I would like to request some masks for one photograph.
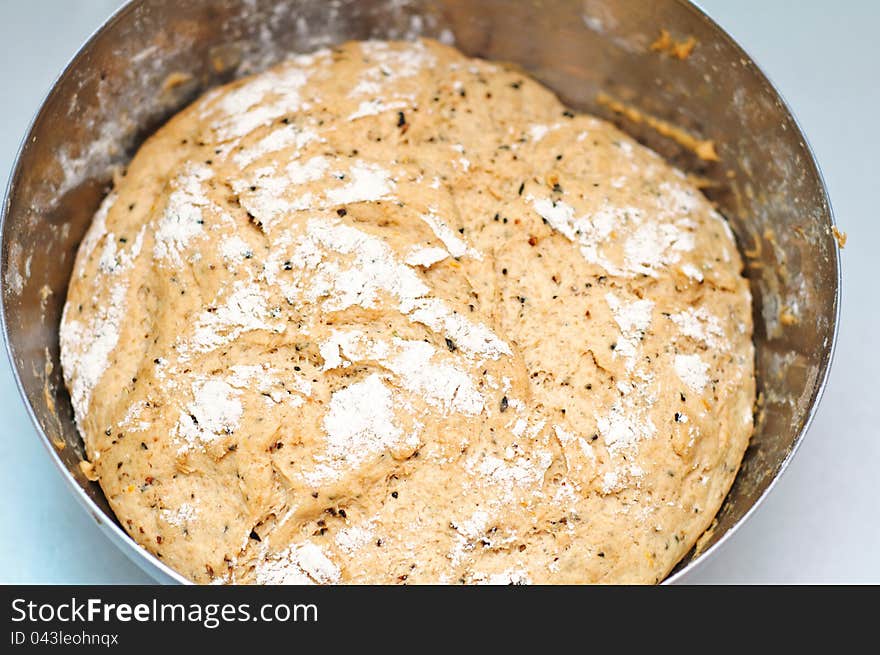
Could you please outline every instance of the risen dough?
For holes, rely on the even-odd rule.
[[[145,143],[99,211],[79,250],[61,328],[62,363],[88,456],[121,523],[140,544],[197,582],[657,582],[708,527],[734,477],[751,433],[754,386],[750,298],[736,246],[725,221],[681,173],[604,121],[566,111],[552,93],[518,71],[464,56],[429,40],[413,43],[353,43],[303,57],[213,91],[176,116]]]

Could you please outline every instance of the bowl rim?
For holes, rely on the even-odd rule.
[[[101,530],[131,561],[158,583],[176,583],[189,585],[194,583],[138,544],[122,529],[116,518],[108,515],[89,497],[64,464],[39,421],[27,397],[15,359],[8,334],[5,303],[0,292],[0,331],[3,337],[4,348],[18,391],[26,412],[50,458],[82,508],[94,519]],[[825,348],[827,355],[826,363],[816,384],[816,391],[803,424],[770,482],[740,518],[714,543],[677,570],[678,565],[661,581],[662,585],[688,583],[686,578],[702,567],[728,544],[733,536],[753,515],[764,502],[788,468],[813,422],[828,383],[839,336],[843,278],[840,248],[834,247],[835,278],[833,322],[830,341]],[[97,27],[70,58],[42,96],[29,122],[15,154],[0,206],[0,271],[5,270],[6,254],[3,245],[6,223],[11,206],[12,193],[21,174],[21,159],[48,101],[61,82],[85,56],[97,39],[130,13],[137,10],[141,0],[126,0]],[[749,63],[755,75],[770,89],[796,129],[809,160],[805,165],[812,165],[829,218],[829,227],[836,227],[835,216],[826,181],[814,151],[797,117],[777,86],[744,47],[740,44],[694,0],[675,0],[676,3],[702,21]]]

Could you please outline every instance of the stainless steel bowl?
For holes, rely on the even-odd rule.
[[[48,94],[21,147],[3,206],[1,271],[4,335],[21,392],[39,435],[74,493],[107,535],[135,562],[161,582],[186,581],[132,541],[119,526],[98,485],[87,480],[78,466],[83,450],[60,373],[57,331],[76,249],[116,167],[130,157],[144,137],[205,88],[266,67],[290,52],[308,51],[348,39],[407,38],[420,34],[450,40],[469,55],[516,62],[556,91],[567,104],[609,118],[684,169],[706,179],[706,192],[728,218],[746,256],[754,304],[756,362],[761,402],[755,435],[734,485],[699,553],[691,552],[667,580],[677,581],[715,551],[758,505],[785,468],[811,421],[828,374],[838,324],[840,269],[830,206],[817,164],[793,116],[769,81],[736,43],[695,6],[682,0],[483,0],[194,0],[134,0],[121,9],[83,46]],[[717,145],[720,162],[707,162],[631,114],[616,112],[597,100],[600,92]],[[651,49],[662,28],[678,41],[693,35],[698,45],[682,60]]]

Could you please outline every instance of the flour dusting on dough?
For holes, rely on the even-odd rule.
[[[194,582],[283,584],[402,583],[522,584],[659,581],[711,523],[751,433],[755,397],[749,289],[729,226],[686,177],[608,123],[570,110],[518,68],[471,59],[434,41],[349,43],[292,58],[261,74],[211,90],[148,139],[98,210],[77,254],[60,328],[62,369],[89,461],[123,527],[142,546]],[[7,280],[14,290],[24,284],[31,255],[13,243]],[[296,30],[306,36],[311,28],[303,17]]]

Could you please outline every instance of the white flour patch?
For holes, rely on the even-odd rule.
[[[510,346],[498,337],[484,324],[471,322],[461,314],[449,309],[442,300],[435,298],[424,298],[413,301],[411,311],[407,312],[413,321],[424,324],[433,330],[450,338],[456,346],[472,356],[481,359],[497,359],[504,355],[513,355]]]
[[[451,254],[442,248],[430,247],[424,248],[416,247],[409,252],[404,260],[406,264],[413,267],[418,266],[429,268],[435,264],[447,259]]]
[[[306,294],[308,299],[314,301],[325,297],[324,309],[328,311],[339,311],[354,305],[370,308],[376,306],[382,291],[398,298],[416,298],[428,293],[429,289],[412,269],[396,261],[390,248],[384,241],[337,221],[311,220],[308,224],[307,231],[293,258],[294,264],[305,270],[316,269],[316,274]],[[344,255],[353,255],[354,259],[349,268],[343,269],[333,261],[323,261],[326,250]]]
[[[119,284],[112,289],[109,301],[98,309],[92,321],[87,326],[75,319],[69,318],[70,306],[65,307],[65,314],[60,335],[61,356],[62,366],[69,383],[71,398],[78,424],[85,420],[90,402],[91,393],[106,369],[109,355],[116,346],[119,338],[120,325],[125,313],[125,301],[127,286]]]
[[[164,509],[160,510],[160,516],[169,524],[176,527],[185,527],[196,518],[197,510],[194,506],[188,503],[182,503],[177,509]]]
[[[692,355],[675,355],[674,368],[676,373],[683,382],[692,390],[701,393],[709,381],[708,374],[708,365],[701,359],[699,355],[694,354]]]
[[[378,165],[356,162],[349,171],[350,182],[341,188],[327,190],[324,195],[331,204],[341,205],[362,202],[376,201],[388,198],[392,190],[394,183],[390,178],[389,173]]]
[[[287,182],[291,185],[300,185],[321,179],[324,175],[328,168],[329,163],[325,157],[321,156],[315,156],[303,163],[295,160],[289,163],[286,168],[287,176]]]
[[[321,548],[309,541],[301,544],[293,545],[281,552],[271,555],[256,566],[256,580],[258,584],[290,585],[311,584],[331,584],[339,582],[341,573],[337,565],[330,560]]]
[[[176,347],[183,358],[191,350],[197,352],[207,352],[232,341],[245,332],[257,330],[266,330],[281,333],[285,328],[283,321],[271,321],[266,292],[254,283],[240,280],[234,283],[232,291],[226,298],[226,302],[216,307],[213,311],[205,310],[197,318],[191,340],[179,342]]]
[[[268,402],[278,404],[288,398],[287,390],[293,390],[307,397],[311,394],[311,382],[303,376],[284,375],[282,372],[264,365],[234,365],[229,368],[231,374],[226,379],[227,383],[238,389],[255,390],[266,398]],[[286,385],[280,384],[283,376]]]
[[[369,458],[379,454],[401,442],[403,438],[403,432],[394,422],[393,401],[391,391],[378,374],[372,374],[365,379],[333,393],[322,424],[326,435],[326,453],[314,457],[318,463],[313,473],[306,473],[307,480],[313,484],[338,477],[342,472],[355,470]]]
[[[600,246],[610,238],[626,210],[620,209],[615,211],[607,210],[598,212],[592,216],[575,217],[575,208],[565,202],[546,199],[537,199],[529,194],[526,199],[530,202],[537,213],[554,229],[578,246],[581,253],[585,260],[601,267],[610,274],[626,277],[632,276],[632,272],[623,269],[612,262],[600,253]]]
[[[51,191],[53,199],[63,198],[70,190],[77,188],[84,180],[91,178],[102,178],[109,174],[113,163],[119,161],[121,145],[134,130],[134,123],[137,119],[130,116],[118,116],[113,120],[100,120],[98,133],[88,140],[79,148],[71,147],[72,141],[65,144],[55,151],[56,160],[63,177]],[[87,120],[92,124],[97,120],[97,112],[89,112]],[[98,92],[98,100],[102,105],[104,89],[99,87]],[[75,103],[70,111],[80,112],[79,104]]]
[[[227,382],[231,385],[237,388],[247,388],[252,382],[267,379],[271,375],[272,371],[262,365],[234,365],[229,368],[231,375],[227,377]]]
[[[691,189],[679,184],[675,184],[668,182],[663,182],[659,185],[660,199],[665,209],[675,214],[679,214],[689,215],[697,211],[701,205],[698,194]]]
[[[596,415],[597,427],[607,447],[612,453],[636,448],[639,442],[652,438],[656,433],[656,428],[650,418],[644,415],[644,409],[637,408],[628,396],[620,400],[604,415]]]
[[[100,242],[107,233],[106,220],[108,213],[116,201],[118,196],[115,192],[112,192],[105,197],[94,216],[92,222],[81,243],[79,249],[80,265],[77,272],[80,277],[85,273],[84,265]],[[12,246],[21,248],[15,241]],[[11,256],[15,253],[10,253],[10,258],[15,259]]]
[[[469,461],[467,467],[470,472],[478,474],[485,481],[501,488],[506,500],[512,500],[516,493],[528,493],[543,482],[544,475],[552,463],[553,457],[549,451],[538,450],[532,460],[521,455],[510,462],[491,455],[484,456],[480,462]]]
[[[238,427],[244,410],[239,399],[240,392],[225,381],[218,379],[196,381],[193,386],[193,400],[180,415],[177,426],[177,434],[184,442],[183,450],[201,444],[206,444],[224,436],[232,434]]]
[[[237,152],[233,157],[233,161],[242,169],[266,155],[288,148],[293,147],[298,151],[310,143],[324,140],[312,129],[302,129],[293,124],[288,124],[270,132],[253,146]]]
[[[485,511],[477,510],[468,519],[452,524],[457,533],[456,538],[456,544],[453,551],[448,555],[452,562],[453,566],[457,566],[465,556],[465,553],[473,550],[476,542],[486,531],[490,517]]]
[[[669,317],[672,322],[678,327],[682,334],[715,349],[725,350],[729,348],[720,320],[715,316],[709,313],[707,309],[703,307],[697,308],[690,307]]]
[[[261,222],[263,231],[268,232],[279,219],[292,212],[324,209],[341,205],[392,199],[391,193],[396,185],[389,172],[377,164],[355,161],[348,170],[329,171],[330,162],[323,156],[318,155],[304,162],[296,160],[289,163],[281,174],[273,166],[266,166],[256,170],[246,179],[233,180],[233,191],[239,194],[242,207]],[[325,178],[342,181],[343,185],[325,189],[323,193],[299,190],[299,187]]]
[[[239,200],[242,207],[252,216],[259,220],[262,231],[267,232],[277,220],[288,213],[310,209],[315,203],[314,196],[308,192],[290,197],[295,186],[286,174],[278,174],[273,167],[264,167],[255,171],[249,180],[234,180],[232,184],[234,191],[240,195]]]
[[[366,41],[361,43],[361,50],[366,60],[374,65],[364,71],[349,95],[355,97],[368,95],[373,96],[392,97],[396,95],[388,88],[397,80],[414,76],[424,69],[435,66],[436,60],[420,41],[405,44],[402,48],[390,48],[387,43],[378,41]]]
[[[307,108],[302,102],[299,92],[308,80],[309,71],[294,65],[289,65],[282,70],[267,72],[246,82],[234,90],[224,94],[216,104],[205,108],[203,116],[219,116],[212,125],[220,141],[236,140],[248,134],[257,128],[290,113]],[[313,53],[314,58],[326,56],[326,52]],[[210,105],[211,98],[206,98],[201,106]]]
[[[654,302],[644,299],[627,302],[622,301],[612,293],[608,293],[605,297],[613,316],[621,331],[621,336],[616,343],[614,357],[621,356],[625,358],[627,371],[633,371],[639,349],[639,343],[650,325]]]
[[[400,377],[403,386],[408,390],[423,397],[427,403],[440,407],[446,412],[454,412],[470,415],[477,415],[483,410],[484,400],[470,376],[462,370],[450,364],[435,362],[437,350],[429,344],[421,341],[407,341],[395,338],[394,345],[396,352],[388,361],[389,368]]]
[[[233,180],[233,190],[240,195],[241,205],[252,215],[260,220],[263,231],[268,232],[271,227],[288,213],[310,209],[322,203],[310,192],[299,192],[298,187],[322,179],[327,173],[330,164],[324,156],[315,156],[303,162],[295,159],[288,164],[280,175],[274,167],[268,166],[255,170],[249,180]]]
[[[232,235],[224,238],[220,243],[220,252],[222,257],[229,262],[237,262],[250,256],[254,255],[248,243],[243,240],[239,235]]]
[[[125,431],[143,431],[147,430],[151,427],[150,423],[141,419],[142,413],[148,406],[147,401],[138,401],[131,404],[122,420],[118,423],[119,428]]]
[[[445,413],[453,412],[476,416],[483,410],[484,400],[471,377],[464,370],[442,360],[437,350],[430,344],[423,341],[394,338],[391,343],[369,340],[359,331],[334,331],[328,340],[321,344],[319,349],[325,361],[324,369],[346,367],[358,362],[376,362],[391,371],[401,387],[422,398],[429,404],[439,408]]]
[[[482,259],[480,253],[472,249],[438,216],[433,212],[421,215],[421,219],[431,228],[435,235],[444,245],[446,249],[453,257],[458,258],[468,255],[478,260]]]
[[[348,116],[346,120],[353,121],[362,118],[379,114],[388,111],[405,108],[409,105],[406,102],[400,101],[386,103],[378,99],[361,101],[357,110]]]
[[[563,454],[569,467],[577,470],[581,467],[575,455],[579,453],[594,463],[596,459],[594,450],[590,443],[583,437],[572,433],[557,425],[553,426],[556,437],[563,449]]]
[[[387,344],[375,344],[365,345],[363,331],[349,331],[345,332],[334,330],[328,339],[319,345],[319,351],[324,361],[322,370],[326,371],[338,368],[346,368],[350,366],[352,361],[358,361],[366,358],[384,360],[388,355]]]
[[[295,265],[305,270],[314,270],[315,274],[305,295],[313,302],[323,298],[324,311],[340,311],[355,305],[371,308],[377,306],[382,291],[400,300],[400,311],[413,321],[424,325],[451,340],[468,355],[480,359],[497,359],[503,355],[512,355],[511,348],[484,324],[474,323],[449,308],[443,300],[426,296],[430,290],[411,268],[396,260],[389,246],[380,239],[337,221],[311,220],[293,259]],[[323,249],[355,257],[349,268],[343,268],[332,261],[324,261]]]
[[[704,276],[702,272],[698,267],[690,263],[686,263],[681,265],[681,270],[686,276],[699,282],[701,282],[704,280]]]
[[[605,472],[602,478],[602,494],[610,494],[623,488],[622,477],[618,471],[614,470]]]
[[[529,195],[527,199],[539,215],[546,220],[551,227],[579,246],[582,254],[587,261],[600,266],[613,275],[631,277],[641,274],[656,277],[661,269],[680,262],[682,252],[693,251],[695,238],[691,232],[669,222],[647,221],[642,211],[633,207],[621,207],[609,205],[589,215],[577,217],[574,207],[564,202],[547,199],[538,199]],[[613,232],[631,224],[632,234],[625,240],[623,261],[615,264],[601,253],[600,247],[609,241]],[[683,226],[692,224],[687,218],[678,222]]]
[[[694,246],[694,239],[692,233],[680,230],[677,226],[667,223],[646,222],[639,227],[634,234],[627,239],[624,247],[627,266],[630,271],[656,277],[659,269],[677,263],[680,259],[681,253],[693,250]]]
[[[202,183],[214,176],[213,172],[205,165],[188,164],[182,174],[176,178],[173,184],[174,189],[169,196],[166,207],[156,226],[153,254],[155,259],[169,262],[175,266],[182,266],[182,252],[194,238],[202,234],[204,221],[203,210],[211,204],[206,195],[206,190]]]
[[[135,259],[141,252],[146,225],[139,230],[130,249],[126,250],[118,245],[118,240],[113,233],[107,233],[105,244],[100,256],[98,264],[99,275],[114,275],[125,272],[131,269]]]
[[[528,132],[530,140],[534,143],[541,141],[546,135],[552,131],[559,129],[561,126],[560,122],[550,125],[534,124],[529,127]]]
[[[549,126],[536,124],[531,126],[528,131],[531,141],[536,143],[543,139],[550,130]]]
[[[98,268],[101,273],[106,274],[112,274],[118,264],[117,253],[117,245],[114,233],[108,233],[105,243],[98,261]]]
[[[374,533],[373,526],[369,523],[363,525],[353,526],[342,529],[337,534],[335,540],[338,547],[348,555],[352,555],[357,551],[373,541]]]
[[[122,278],[110,288],[109,298],[98,303],[88,325],[71,317],[72,305],[65,304],[59,334],[61,363],[64,375],[67,380],[77,424],[81,427],[89,408],[92,392],[108,367],[110,356],[117,346],[125,315],[129,282],[123,274],[130,270],[142,247],[144,230],[142,228],[128,253],[114,251],[114,266],[110,272],[105,271],[102,275],[111,274]]]

